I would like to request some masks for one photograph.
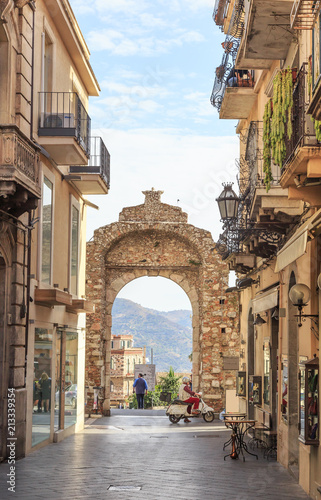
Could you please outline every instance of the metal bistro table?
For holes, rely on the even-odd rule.
[[[243,461],[245,461],[244,451],[250,455],[255,456],[257,460],[259,456],[255,454],[248,451],[248,447],[244,440],[245,434],[255,425],[256,421],[254,420],[248,420],[234,419],[228,420],[228,418],[225,422],[226,427],[232,430],[231,440],[232,446],[232,451],[228,455],[224,456],[224,460],[229,456],[234,459],[239,458],[240,453],[243,457]]]
[[[223,415],[224,423],[229,420],[244,420],[246,417],[246,413],[227,413]],[[224,451],[226,447],[232,443],[232,434],[229,440],[224,443],[223,447],[223,451]]]

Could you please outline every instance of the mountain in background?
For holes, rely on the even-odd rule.
[[[168,371],[171,365],[175,372],[187,372],[191,371],[191,363],[188,358],[192,351],[192,328],[191,311],[185,310],[177,310],[166,312],[159,311],[152,309],[146,308],[127,299],[115,299],[112,311],[112,334],[116,335],[127,334],[133,335],[134,345],[138,347],[146,346],[146,356],[150,359],[150,349],[153,348],[154,358],[154,364],[156,364],[156,371],[161,372]]]

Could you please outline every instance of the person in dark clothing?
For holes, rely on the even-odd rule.
[[[148,388],[146,381],[141,373],[139,373],[138,378],[134,380],[133,388],[133,392],[134,394],[136,390],[137,404],[138,402],[138,409],[144,409],[144,395],[147,394]]]

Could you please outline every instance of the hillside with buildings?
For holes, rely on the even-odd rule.
[[[146,346],[146,356],[150,361],[150,350],[153,348],[156,370],[162,372],[167,371],[171,365],[176,372],[185,372],[191,370],[191,363],[188,357],[192,351],[192,337],[191,312],[187,310],[183,310],[164,312],[146,308],[126,299],[116,299],[113,307],[112,316],[112,335],[121,335],[128,334],[133,335],[135,346],[140,347]]]

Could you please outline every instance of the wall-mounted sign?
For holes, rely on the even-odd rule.
[[[223,370],[239,370],[239,358],[237,357],[223,357]]]

